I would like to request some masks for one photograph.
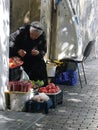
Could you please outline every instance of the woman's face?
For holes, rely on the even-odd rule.
[[[36,30],[31,30],[30,33],[30,38],[33,40],[37,39],[40,35],[40,33]]]

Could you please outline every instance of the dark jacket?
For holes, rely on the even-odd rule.
[[[30,34],[29,29],[30,29],[30,25],[25,25],[27,26],[24,26],[20,28],[15,32],[11,34],[10,39],[10,57],[17,56],[19,57],[18,52],[17,54],[18,50],[22,49],[26,51],[27,52],[26,56],[22,58],[21,56],[21,58],[24,62],[23,67],[24,69],[30,77],[30,78],[35,79],[36,76],[36,80],[37,80],[37,76],[39,78],[45,78],[45,77],[38,74],[36,73],[40,72],[47,73],[43,70],[46,69],[46,65],[43,57],[44,57],[47,51],[46,38],[45,33],[43,32],[38,39],[34,40],[30,39],[30,35],[28,34]],[[36,48],[40,53],[36,56],[31,55],[31,50],[33,49]],[[38,76],[36,75],[40,75],[39,76]],[[46,74],[44,75],[46,76]],[[34,76],[33,78],[32,76],[33,76]],[[35,72],[36,71],[38,72]],[[33,73],[35,74],[32,74]]]

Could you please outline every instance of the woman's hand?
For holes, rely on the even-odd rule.
[[[32,49],[31,52],[32,55],[35,56],[39,54],[39,51],[35,49]]]
[[[22,49],[21,48],[18,52],[18,54],[22,57],[24,57],[26,55],[26,51]]]

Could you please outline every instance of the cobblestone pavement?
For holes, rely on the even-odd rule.
[[[88,84],[87,85],[85,85],[83,77],[81,72],[83,88],[80,87],[80,83],[76,86],[66,86],[62,85],[61,88],[63,91],[63,103],[58,105],[55,109],[50,109],[48,114],[47,115],[40,113],[29,113],[21,112],[7,111],[3,111],[5,112],[0,111],[0,130],[98,130],[98,59],[93,59],[92,61],[88,61],[85,65],[86,72]]]

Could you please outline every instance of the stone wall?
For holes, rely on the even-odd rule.
[[[97,12],[98,14],[98,0],[84,0],[80,1],[76,0],[72,0],[74,4],[74,6],[76,10],[77,14],[79,18],[80,25],[80,29],[82,37],[83,45],[83,49],[84,49],[88,42],[89,41],[93,39],[95,39],[96,40],[92,53],[91,57],[97,57],[98,49],[98,44],[97,46],[98,38],[98,16]]]
[[[77,53],[81,53],[85,48],[88,42],[91,40],[95,39],[96,41],[94,45],[92,53],[90,56],[91,58],[96,57],[97,57],[98,49],[98,44],[97,46],[98,38],[98,14],[97,16],[98,10],[98,1],[96,0],[62,0],[59,4],[57,8],[58,12],[58,26],[56,46],[56,52],[55,57],[57,58],[61,55],[68,56],[73,55],[77,55]],[[74,29],[74,24],[71,17],[78,18],[78,25],[77,23]],[[64,30],[64,28],[66,29],[65,31],[65,35],[64,32],[61,30]],[[76,27],[76,31],[75,33],[75,29]],[[66,7],[70,6],[69,7],[69,8]],[[66,4],[69,3],[68,5]],[[78,36],[75,36],[76,35]]]
[[[40,11],[41,1],[35,0],[16,0],[18,1],[14,0],[11,0],[11,6],[10,10],[11,14],[11,25],[10,23],[11,32],[13,32],[19,27],[23,25],[31,22],[34,21],[38,20],[39,22],[40,18]]]
[[[8,44],[9,38],[9,9],[10,5],[9,4],[9,0],[0,0],[0,110],[4,110],[5,108],[5,98],[4,91],[8,90],[7,89],[8,83],[8,77],[9,77],[8,73],[9,63],[8,64],[9,60],[8,61],[9,53],[9,42]]]

